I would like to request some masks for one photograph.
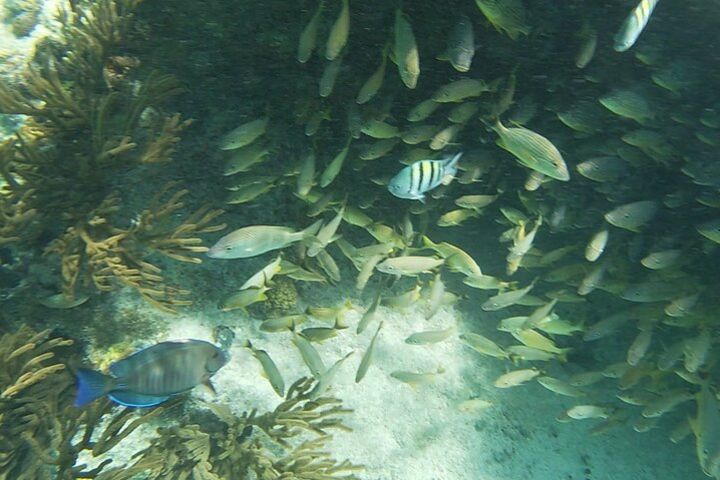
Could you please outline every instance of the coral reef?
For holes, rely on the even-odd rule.
[[[251,307],[259,311],[262,315],[267,317],[280,316],[296,310],[300,296],[293,280],[286,277],[279,277],[273,280],[271,289],[266,292],[267,300]]]
[[[338,399],[327,397],[309,400],[309,393],[314,385],[311,379],[299,379],[290,387],[285,400],[274,411],[258,415],[255,409],[238,417],[232,413],[227,405],[209,404],[213,416],[195,414],[181,424],[158,429],[158,435],[145,450],[137,453],[133,463],[126,467],[109,470],[96,477],[100,480],[129,480],[141,474],[152,480],[189,478],[210,480],[255,478],[264,480],[279,479],[349,480],[358,478],[351,473],[362,468],[347,461],[337,462],[323,449],[330,438],[326,430],[334,429],[349,430],[337,416],[351,411],[342,408]]]
[[[17,243],[21,238],[31,245],[38,236],[57,238],[44,249],[46,254],[55,253],[61,258],[62,292],[67,299],[74,298],[76,282],[85,274],[99,291],[108,291],[118,285],[133,287],[149,302],[170,312],[190,301],[183,299],[189,292],[167,284],[158,266],[145,260],[152,251],[179,261],[200,263],[196,254],[206,251],[199,236],[225,228],[211,223],[222,211],[201,208],[181,222],[174,221],[185,205],[181,201],[188,191],[180,189],[164,201],[160,197],[168,192],[165,188],[128,227],[119,227],[115,222],[122,217],[120,191],[126,192],[128,184],[121,181],[132,167],[162,165],[169,161],[180,139],[179,134],[192,123],[173,113],[164,113],[160,107],[167,99],[185,90],[173,76],[151,71],[140,81],[140,60],[130,55],[118,55],[117,51],[124,47],[139,0],[103,0],[95,2],[67,2],[58,15],[62,25],[60,38],[39,46],[34,61],[27,67],[22,84],[18,88],[0,81],[0,112],[29,116],[17,135],[0,145],[0,174],[6,186],[0,191],[0,243]]]
[[[74,381],[67,368],[67,364],[76,354],[71,350],[72,340],[50,336],[50,331],[35,332],[25,326],[16,332],[0,336],[0,480],[53,478],[58,479],[93,478],[112,461],[108,458],[95,468],[86,470],[84,465],[78,465],[78,456],[85,450],[95,456],[105,454],[142,424],[163,413],[170,405],[141,415],[130,409],[113,409],[107,400],[96,402],[87,409],[78,409],[72,404]]]

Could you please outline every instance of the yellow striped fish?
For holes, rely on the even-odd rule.
[[[395,196],[400,198],[424,201],[425,197],[425,193],[435,188],[441,184],[447,184],[451,182],[457,171],[457,163],[464,152],[460,152],[453,156],[440,160],[421,160],[405,167],[391,179],[388,186],[388,190]]]
[[[641,0],[629,15],[614,38],[614,49],[619,52],[623,52],[631,48],[637,40],[647,24],[652,13],[659,0]]]

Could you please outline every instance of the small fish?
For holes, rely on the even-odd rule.
[[[526,287],[521,289],[504,292],[491,297],[480,306],[483,311],[496,311],[514,304],[520,300],[531,291],[535,284],[535,280]]]
[[[309,151],[304,157],[300,164],[300,168],[296,180],[296,192],[299,197],[304,198],[309,194],[314,184],[316,169],[316,156],[314,151]]]
[[[603,254],[607,244],[609,236],[609,230],[605,228],[594,234],[588,243],[585,249],[585,256],[586,260],[593,262],[597,261],[599,257]]]
[[[438,272],[432,281],[429,298],[429,307],[425,317],[427,321],[434,316],[443,304],[443,300],[445,292],[445,285],[441,278],[441,274]]]
[[[373,138],[380,139],[384,139],[398,137],[400,134],[398,127],[379,120],[370,120],[361,127],[361,132]]]
[[[647,404],[640,414],[646,418],[652,418],[659,417],[669,412],[682,403],[695,399],[695,394],[683,389],[679,389],[665,394],[659,398]]]
[[[405,339],[405,343],[412,345],[424,345],[438,343],[445,340],[455,333],[457,329],[457,325],[453,325],[443,330],[429,330],[420,332],[416,332],[410,335]]]
[[[609,417],[612,412],[609,408],[595,405],[576,405],[565,412],[567,416],[573,419],[578,420],[601,418],[605,419]]]
[[[421,285],[417,284],[414,288],[406,292],[399,295],[382,299],[382,304],[389,307],[403,309],[408,307],[414,304],[420,299]]]
[[[411,109],[406,117],[408,121],[413,122],[417,122],[422,121],[429,117],[440,105],[440,104],[431,99],[426,99],[428,100],[423,101]]]
[[[441,103],[447,103],[460,102],[468,98],[477,97],[491,90],[487,83],[481,80],[475,79],[461,79],[445,85],[441,87],[435,92],[431,98],[434,102]]]
[[[381,63],[376,70],[365,82],[362,86],[356,98],[356,104],[364,104],[374,98],[382,86],[385,75],[387,62],[387,52],[384,48],[382,55]]]
[[[276,274],[280,272],[281,267],[280,266],[282,258],[279,254],[273,261],[249,278],[240,288],[241,291],[250,288],[260,288],[267,284]]]
[[[270,288],[264,285],[262,287],[256,288],[250,288],[236,292],[226,298],[220,303],[219,308],[223,311],[229,311],[239,309],[244,310],[249,306],[255,303],[262,302],[268,300],[265,294]]]
[[[419,385],[428,384],[435,382],[438,376],[443,374],[446,370],[442,367],[438,367],[437,371],[433,372],[423,372],[395,371],[391,372],[390,376],[415,388]]]
[[[368,309],[364,313],[358,323],[356,331],[357,334],[361,334],[374,319],[377,313],[377,309],[381,302],[382,293],[382,289],[378,289],[373,301]]]
[[[447,49],[442,59],[447,59],[456,70],[462,73],[469,72],[475,52],[475,47],[474,34],[471,19],[465,15],[461,15],[449,35]]]
[[[219,142],[219,150],[234,150],[249,145],[265,133],[269,120],[266,116],[243,124],[223,136]]]
[[[320,179],[320,187],[324,188],[332,183],[340,172],[348,155],[350,144],[352,137],[350,137],[346,143],[344,148],[335,156],[322,173]]]
[[[478,7],[490,23],[499,31],[505,32],[510,39],[516,40],[522,35],[528,35],[531,30],[527,23],[526,16],[526,11],[522,0],[474,0]]]
[[[235,205],[246,203],[252,201],[271,190],[275,185],[271,182],[264,183],[256,183],[241,187],[230,193],[224,203]]]
[[[333,282],[337,283],[341,281],[341,274],[340,269],[336,262],[332,256],[328,251],[323,249],[319,251],[315,257],[318,264],[325,273]]]
[[[607,265],[606,263],[600,263],[592,268],[583,278],[577,290],[578,295],[584,296],[587,295],[596,289],[602,282],[606,271]]]
[[[692,374],[696,372],[706,363],[712,344],[712,338],[708,329],[706,328],[701,330],[699,334],[695,337],[684,340],[683,352],[685,369]]]
[[[155,406],[166,401],[172,396],[185,392],[200,384],[211,386],[209,379],[228,362],[229,358],[223,350],[212,344],[204,341],[191,339],[162,342],[141,350],[110,365],[109,375],[83,368],[77,369],[77,392],[75,405],[80,407],[106,395],[116,403],[126,406],[143,408]]]
[[[534,330],[527,329],[525,330],[522,329],[511,332],[514,337],[526,346],[558,355],[564,355],[568,350],[559,348],[555,345],[553,341],[547,337]]]
[[[487,275],[468,275],[462,282],[471,287],[483,290],[498,290],[505,289],[511,286],[511,284],[494,277]]]
[[[383,325],[382,321],[378,326],[378,327],[369,344],[362,358],[355,376],[355,382],[358,383],[363,379],[367,372],[372,362],[374,354],[376,342],[380,331]]]
[[[499,136],[497,143],[500,147],[508,151],[515,156],[520,163],[528,168],[539,172],[551,178],[562,181],[569,181],[570,177],[567,166],[558,149],[548,139],[537,133],[524,128],[507,128],[498,120],[493,128]]]
[[[319,229],[318,233],[311,239],[307,252],[307,254],[310,258],[315,256],[328,245],[332,242],[343,218],[344,208],[344,204],[337,213],[335,217],[325,225]]]
[[[325,393],[329,387],[341,365],[355,352],[353,350],[338,360],[326,371],[322,373],[313,389],[308,393],[308,397],[311,401],[315,401]]]
[[[301,314],[292,314],[284,316],[265,320],[260,324],[259,329],[260,331],[272,333],[277,332],[285,332],[289,330],[293,330],[302,323],[306,322],[308,318],[307,315]]]
[[[402,132],[400,136],[403,142],[407,144],[414,145],[431,140],[439,131],[439,127],[436,125],[417,125]],[[426,158],[428,155],[423,154],[421,158]]]
[[[423,236],[423,246],[433,250],[445,259],[445,267],[452,271],[461,273],[467,276],[482,276],[482,272],[479,266],[472,257],[468,253],[456,246],[446,242],[436,243],[426,236]]]
[[[687,295],[676,298],[663,309],[666,315],[677,318],[686,316],[691,311],[698,301],[700,294],[696,293],[696,294]]]
[[[72,295],[68,296],[62,293],[58,293],[42,298],[38,299],[38,303],[47,308],[54,309],[69,309],[74,308],[83,304],[89,300],[89,296],[85,295]]]
[[[295,332],[293,332],[292,342],[297,348],[304,362],[309,369],[314,378],[318,379],[325,371],[325,367],[321,357],[310,341],[301,335]]]
[[[435,151],[444,149],[447,146],[454,140],[457,135],[464,127],[464,125],[458,124],[454,124],[444,128],[436,133],[431,140],[429,145],[430,149]]]
[[[334,327],[311,327],[305,328],[299,333],[310,342],[321,343],[337,336],[339,330],[346,328],[342,323],[336,320]]]
[[[385,256],[383,255],[375,255],[366,259],[361,268],[356,281],[356,289],[360,291],[364,290],[367,283],[374,272],[377,265]]]
[[[704,223],[696,227],[698,233],[712,242],[720,244],[720,219],[716,219]]]
[[[495,380],[492,384],[497,388],[509,388],[521,385],[531,380],[540,375],[540,371],[534,368],[527,369],[515,370],[502,375]]]
[[[438,267],[444,263],[444,259],[432,257],[414,256],[401,256],[387,259],[377,265],[376,269],[381,272],[392,275],[414,276],[431,271]]]
[[[497,358],[505,359],[509,358],[508,352],[507,352],[491,340],[479,334],[473,333],[465,333],[460,335],[460,339],[473,349],[482,354]]]
[[[383,139],[368,145],[362,149],[358,157],[363,160],[374,160],[382,157],[388,154],[399,144],[399,138],[389,138],[387,139]]]
[[[576,165],[576,170],[584,177],[594,181],[602,183],[613,182],[623,175],[627,172],[627,165],[625,161],[620,158],[613,156],[601,156],[591,158]]]
[[[652,220],[658,212],[658,206],[657,202],[650,200],[645,201],[640,201],[622,205],[605,214],[604,217],[607,222],[614,226],[635,232],[638,232],[641,227]]]
[[[635,8],[631,12],[623,23],[620,29],[614,38],[614,50],[618,52],[624,52],[631,48],[635,43],[647,24],[653,11],[659,0],[641,0]]]
[[[649,328],[640,331],[633,341],[627,352],[627,363],[632,366],[637,366],[644,357],[649,349],[652,339],[653,330]]]
[[[569,384],[576,387],[589,386],[599,382],[606,378],[602,372],[594,371],[588,371],[575,374],[570,377],[568,381]]]
[[[230,158],[226,163],[223,173],[224,176],[228,176],[243,172],[247,172],[255,165],[263,162],[265,158],[271,151],[266,146],[253,144],[235,150]]]
[[[546,362],[555,359],[562,361],[566,360],[564,354],[559,355],[523,345],[511,345],[506,350],[509,355],[511,360],[515,363],[519,360],[528,361],[544,361]]]
[[[348,40],[350,24],[349,0],[341,0],[342,6],[338,16],[331,28],[328,38],[326,46],[325,56],[327,60],[332,61],[338,57],[345,46]]]
[[[417,85],[418,78],[420,73],[419,53],[412,27],[407,16],[398,8],[395,14],[394,34],[393,57],[394,61],[397,65],[401,79],[407,88],[414,89]]]
[[[257,256],[272,250],[282,249],[296,242],[306,240],[316,234],[322,222],[318,221],[301,231],[296,231],[290,227],[259,225],[244,227],[236,230],[224,236],[213,245],[206,254],[209,258],[226,259],[247,258]]]
[[[655,114],[644,96],[634,90],[620,89],[611,91],[611,92],[599,98],[599,102],[606,108],[616,115],[634,120],[642,125],[647,123],[655,117]]]
[[[331,95],[338,76],[341,70],[343,56],[339,56],[327,63],[319,80],[318,89],[319,96],[325,98]]]
[[[464,124],[471,120],[478,112],[480,108],[480,104],[477,102],[466,102],[457,106],[450,111],[447,116],[447,120],[453,123],[460,124]]]
[[[456,205],[462,208],[466,208],[470,209],[479,210],[486,207],[496,201],[499,195],[466,195],[456,199],[455,202]]]
[[[392,178],[388,186],[388,190],[395,196],[399,198],[418,200],[424,203],[426,193],[442,184],[449,184],[457,173],[457,164],[463,153],[461,152],[442,160],[422,160],[414,163],[404,168]]]
[[[464,413],[468,413],[475,414],[489,407],[493,406],[493,403],[487,400],[482,399],[478,398],[473,398],[460,402],[457,407],[460,412]]]
[[[309,59],[316,45],[318,26],[324,6],[325,0],[320,0],[314,13],[305,27],[302,32],[299,41],[297,55],[297,60],[301,63],[306,63]]]
[[[555,393],[566,396],[578,398],[586,396],[586,393],[578,388],[568,384],[565,382],[556,378],[545,376],[541,376],[536,379],[543,387]]]
[[[705,474],[711,477],[717,478],[720,474],[720,405],[715,393],[711,389],[709,384],[705,382],[697,396],[697,413],[695,418],[689,418],[691,428],[696,438],[696,450],[698,459],[701,467]]]
[[[258,349],[254,347],[249,340],[246,340],[242,346],[251,350],[252,354],[260,363],[264,371],[264,375],[268,380],[275,391],[280,397],[284,397],[285,386],[284,381],[280,372],[275,363],[270,356],[265,350]]]
[[[580,46],[577,54],[575,58],[575,64],[577,68],[582,69],[586,67],[590,63],[594,56],[597,45],[597,32],[590,24],[585,23],[582,28],[579,35],[580,41]]]
[[[458,226],[465,222],[468,219],[477,217],[481,214],[476,210],[464,209],[456,209],[445,213],[438,218],[437,225],[440,227],[445,227]]]

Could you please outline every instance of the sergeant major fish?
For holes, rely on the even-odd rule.
[[[404,168],[390,180],[388,187],[389,192],[399,198],[424,201],[426,193],[442,184],[449,184],[454,177],[457,171],[457,164],[463,153],[464,152],[460,152],[451,157],[441,160],[422,160],[414,163]]]
[[[110,365],[108,376],[96,371],[82,368],[77,371],[77,393],[75,405],[81,407],[105,395],[118,404],[131,407],[151,407],[167,401],[170,397],[187,391],[200,384],[211,386],[209,379],[228,362],[229,358],[223,350],[211,343],[199,340],[183,340],[162,342],[139,351]]]

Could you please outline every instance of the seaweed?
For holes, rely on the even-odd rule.
[[[152,440],[150,446],[136,454],[131,465],[107,470],[96,478],[100,480],[129,480],[141,474],[146,478],[156,480],[189,478],[207,480],[258,478],[265,480],[278,479],[349,480],[358,478],[352,473],[363,468],[348,461],[337,462],[325,449],[331,437],[327,431],[332,429],[349,430],[338,416],[352,411],[341,407],[340,400],[325,396],[314,401],[309,400],[309,393],[313,386],[313,379],[300,378],[290,387],[285,400],[273,411],[258,415],[254,409],[239,416],[232,413],[229,407],[223,404],[209,404],[213,418],[207,418],[198,412],[180,424],[158,429],[158,436]]]

